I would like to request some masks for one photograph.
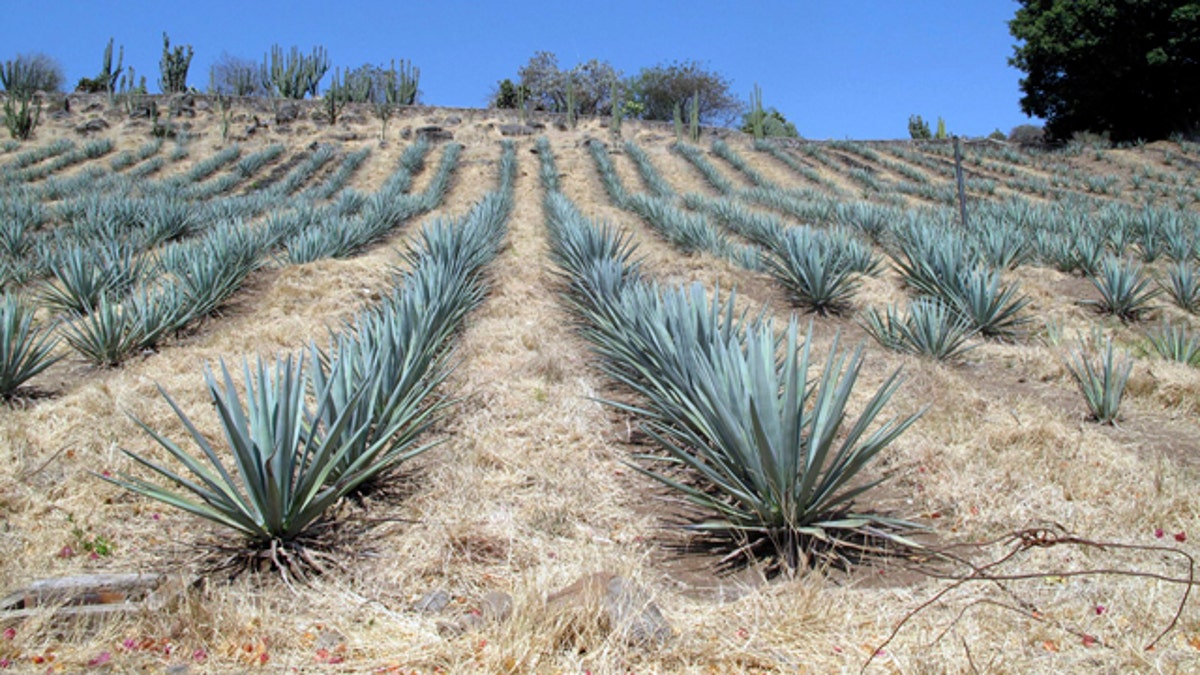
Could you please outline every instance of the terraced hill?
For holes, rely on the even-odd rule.
[[[1200,617],[1193,602],[1180,608],[1200,519],[1194,496],[1200,469],[1200,371],[1185,361],[1197,328],[1196,282],[1200,148],[1189,144],[1033,153],[999,144],[967,144],[963,153],[970,222],[958,222],[952,150],[948,144],[893,142],[759,142],[728,132],[677,145],[671,128],[625,122],[618,138],[601,119],[571,129],[554,117],[523,126],[512,112],[415,108],[391,120],[385,139],[367,112],[350,110],[331,128],[305,107],[278,115],[268,102],[236,103],[224,134],[221,114],[202,99],[179,104],[167,138],[99,98],[72,99],[71,112],[46,117],[34,140],[0,147],[0,272],[14,302],[29,309],[61,358],[16,388],[0,422],[0,590],[55,576],[135,572],[166,574],[155,609],[62,623],[48,606],[4,622],[0,663],[15,667],[150,669],[187,664],[194,673],[247,668],[397,672],[779,672],[852,670],[921,671],[1189,671],[1200,655]],[[832,350],[863,343],[865,361],[847,405],[854,420],[897,368],[903,379],[878,420],[924,413],[857,476],[855,485],[889,479],[855,499],[855,507],[919,524],[916,543],[957,556],[936,562],[918,548],[839,567],[853,552],[811,547],[793,575],[766,548],[727,554],[672,526],[697,512],[643,472],[663,450],[642,430],[647,414],[602,404],[601,398],[644,404],[603,365],[583,328],[556,244],[563,221],[604,223],[636,245],[642,278],[666,287],[693,283],[782,328],[798,313],[818,376]],[[300,353],[405,289],[431,223],[463,228],[493,195],[512,195],[497,219],[499,252],[482,267],[486,294],[451,334],[453,368],[433,394],[451,405],[419,442],[437,442],[368,494],[344,498],[332,509],[325,572],[292,587],[268,569],[235,577],[207,572],[215,545],[237,543],[231,532],[101,480],[124,473],[154,479],[120,449],[166,464],[174,461],[134,420],[181,442],[189,433],[158,390],[159,386],[218,448],[224,438],[203,376],[205,364]],[[1115,425],[1096,423],[1071,374],[1072,358],[1094,359],[1108,341],[1133,364]],[[913,313],[919,295],[940,295],[961,320],[958,352],[938,362],[886,329]],[[1101,311],[1116,282],[1141,282],[1163,293],[1143,304]],[[971,311],[940,266],[958,264],[990,305]],[[996,561],[1004,581],[953,581]],[[1167,322],[1178,334],[1174,361],[1157,353]],[[650,604],[670,623],[670,638],[656,622]]]

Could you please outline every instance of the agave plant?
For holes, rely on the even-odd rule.
[[[1124,261],[1109,257],[1103,264],[1098,275],[1089,278],[1101,296],[1101,300],[1085,302],[1097,307],[1100,312],[1116,316],[1125,322],[1137,320],[1144,314],[1154,309],[1150,302],[1159,293],[1159,289],[1151,287],[1152,279],[1137,262],[1130,260]]]
[[[964,318],[943,302],[934,298],[922,298],[909,303],[907,315],[902,315],[894,305],[889,305],[882,314],[873,307],[865,312],[860,322],[865,331],[887,349],[932,358],[939,361],[956,361],[974,347],[966,343],[976,333]]]
[[[5,293],[0,304],[0,396],[6,399],[11,398],[23,384],[49,367],[63,357],[52,355],[57,342],[51,330],[34,325],[34,308],[28,306],[17,296],[11,293]]]
[[[900,382],[896,373],[885,381],[850,428],[844,428],[847,404],[862,364],[862,346],[849,357],[834,343],[822,374],[813,381],[809,376],[811,340],[806,337],[802,348],[795,318],[781,341],[768,322],[743,324],[733,316],[733,301],[705,303],[701,290],[662,292],[645,284],[623,295],[624,321],[587,334],[609,366],[607,370],[648,399],[646,430],[669,454],[668,467],[687,466],[699,480],[681,480],[675,469],[655,470],[662,457],[642,455],[643,471],[676,491],[711,516],[693,526],[702,532],[748,542],[732,556],[751,556],[763,546],[788,569],[795,569],[830,541],[845,541],[864,534],[895,538],[889,529],[905,527],[902,521],[853,508],[854,500],[878,484],[880,480],[856,481],[870,461],[917,419],[917,415],[884,423],[870,434],[866,433]],[[670,335],[685,336],[675,341],[662,339]]]
[[[1020,312],[1032,301],[1029,297],[1020,294],[1018,283],[1004,284],[999,271],[976,268],[961,272],[946,285],[938,297],[954,308],[971,329],[988,338],[1007,340],[1015,338],[1018,331],[1029,319]]]
[[[845,310],[859,283],[850,256],[824,233],[805,227],[788,229],[765,262],[767,269],[787,290],[795,304],[819,315],[836,314]]]
[[[1160,286],[1174,302],[1179,307],[1185,311],[1194,314],[1200,313],[1200,277],[1195,268],[1190,262],[1180,261],[1168,268],[1166,283],[1159,281]]]
[[[1128,379],[1132,370],[1133,362],[1127,356],[1118,360],[1115,354],[1111,338],[1107,338],[1105,345],[1105,350],[1099,361],[1095,362],[1081,350],[1072,352],[1066,360],[1066,367],[1079,387],[1094,420],[1103,424],[1114,424],[1117,419],[1120,405]]]
[[[66,342],[90,362],[100,367],[116,367],[142,348],[145,335],[142,331],[142,325],[137,316],[117,301],[109,299],[107,295],[102,294],[91,312],[85,315],[76,315],[73,320],[63,324],[61,329]]]
[[[135,422],[187,470],[182,473],[125,449],[126,455],[173,484],[170,488],[124,473],[102,479],[241,533],[253,560],[265,559],[285,573],[303,574],[306,567],[316,565],[303,549],[314,540],[318,523],[333,504],[386,467],[375,460],[390,449],[393,428],[378,429],[375,441],[334,479],[335,470],[350,450],[356,438],[369,433],[368,422],[353,420],[352,407],[333,417],[327,415],[342,366],[335,362],[323,388],[312,390],[305,357],[285,357],[269,365],[261,359],[243,364],[246,393],[244,400],[223,361],[219,378],[206,366],[204,376],[209,395],[218,415],[227,447],[219,452],[165,390],[159,389],[203,455],[203,461],[136,418]],[[351,393],[350,403],[366,394],[365,390]]]
[[[1185,325],[1174,325],[1164,322],[1157,330],[1147,331],[1146,336],[1151,347],[1158,355],[1167,360],[1183,363],[1194,367],[1200,365],[1200,336],[1193,332]]]

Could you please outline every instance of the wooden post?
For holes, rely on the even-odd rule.
[[[961,222],[964,229],[967,227],[967,216],[965,196],[964,178],[962,166],[962,158],[960,138],[956,135],[953,135],[955,167],[955,171],[960,209]]]

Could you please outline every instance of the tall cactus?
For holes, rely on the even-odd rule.
[[[387,70],[380,70],[377,74],[375,90],[371,96],[376,114],[381,119],[381,142],[385,141],[387,124],[394,111],[396,106],[406,106],[414,104],[418,93],[419,69],[412,66],[409,61],[401,60],[398,69],[394,59]]]
[[[119,76],[123,70],[123,45],[119,47],[119,52],[116,69],[112,68],[112,57],[113,53],[114,39],[110,38],[103,55],[101,71],[95,80],[102,84],[108,95],[110,105],[114,100],[115,89],[117,85]]]
[[[689,135],[693,143],[698,142],[700,137],[700,123],[699,100],[699,93],[697,92],[691,97],[689,109]]]
[[[184,92],[187,88],[186,81],[188,72],[193,55],[192,45],[178,46],[171,50],[168,34],[163,32],[163,53],[160,62],[160,76],[159,84],[161,91],[166,94]]]
[[[751,116],[753,136],[757,140],[763,140],[765,136],[765,112],[762,102],[762,91],[759,85],[755,83],[751,96]]]
[[[274,45],[270,53],[265,55],[261,70],[261,77],[264,87],[280,98],[301,99],[307,95],[316,97],[321,79],[329,70],[329,59],[326,49],[320,46],[314,47],[310,55],[303,54],[294,45],[286,55],[280,45]]]

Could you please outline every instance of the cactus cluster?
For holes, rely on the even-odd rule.
[[[171,50],[168,34],[163,32],[163,53],[160,62],[161,77],[159,83],[161,91],[166,94],[184,92],[187,88],[186,79],[193,53],[192,45],[178,46]]]
[[[261,79],[264,87],[278,97],[296,99],[317,95],[319,83],[329,69],[329,59],[326,49],[320,46],[314,47],[310,54],[303,54],[295,45],[286,54],[281,46],[274,44],[269,54],[265,55],[261,70]]]

